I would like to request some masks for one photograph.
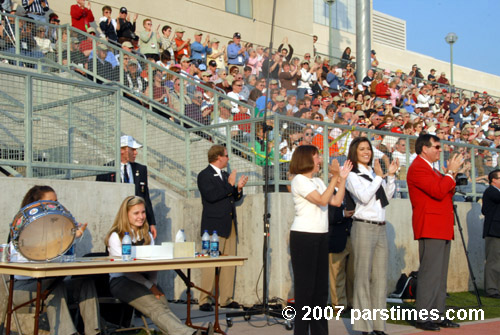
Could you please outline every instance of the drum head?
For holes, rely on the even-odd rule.
[[[18,250],[26,259],[37,261],[51,260],[66,252],[71,246],[74,240],[74,233],[75,223],[69,218],[60,214],[49,214],[35,220],[21,230],[17,243]]]

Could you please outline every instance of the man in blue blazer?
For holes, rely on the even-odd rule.
[[[219,145],[214,145],[209,149],[208,154],[209,165],[198,174],[197,182],[201,197],[203,208],[201,224],[201,234],[207,229],[210,235],[216,230],[219,237],[219,250],[223,255],[236,255],[237,225],[235,202],[241,199],[243,194],[243,188],[248,180],[248,176],[242,175],[236,184],[236,169],[229,174],[222,170],[227,166],[229,159],[226,147]],[[219,304],[226,308],[239,308],[239,304],[232,300],[234,287],[234,281],[235,267],[223,267],[220,273],[219,288]],[[215,269],[203,269],[201,287],[208,292],[213,292],[214,284]],[[210,296],[201,291],[199,299],[199,308],[203,311],[212,311]]]
[[[483,198],[482,213],[484,216],[484,222],[483,237],[485,240],[485,253],[486,259],[484,273],[484,289],[489,297],[500,299],[500,170],[497,169],[489,173],[488,178],[490,186],[484,191]]]

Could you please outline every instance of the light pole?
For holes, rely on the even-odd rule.
[[[452,87],[454,85],[453,74],[453,44],[458,40],[458,36],[455,33],[451,32],[446,35],[445,40],[450,46],[450,78]]]
[[[333,11],[332,10],[335,0],[324,0],[324,2],[328,4],[329,8],[329,56],[331,62],[333,58],[333,14],[332,16]]]

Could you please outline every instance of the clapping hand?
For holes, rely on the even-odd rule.
[[[241,191],[248,181],[248,176],[244,175],[242,175],[239,180],[237,186],[238,188],[238,192],[242,192]]]
[[[228,178],[228,183],[232,186],[234,186],[235,185],[236,177],[237,172],[235,168],[231,173]]]
[[[340,173],[340,167],[339,162],[335,159],[334,158],[329,166],[329,171],[332,175],[332,177],[338,176]]]
[[[461,154],[455,154],[448,162],[447,166],[448,166],[447,172],[448,171],[449,171],[455,174],[456,174],[463,164],[464,162],[464,156]]]
[[[393,177],[398,170],[400,165],[399,163],[399,159],[397,158],[390,163],[388,170],[388,175]]]
[[[353,167],[353,165],[351,161],[349,160],[347,160],[344,164],[341,170],[340,171],[340,178],[345,180],[351,171]]]
[[[373,169],[376,175],[382,177],[383,177],[383,173],[381,165],[379,159],[375,159]]]

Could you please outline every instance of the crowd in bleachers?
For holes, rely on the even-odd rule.
[[[426,79],[417,63],[406,73],[399,69],[380,69],[375,50],[370,51],[372,66],[363,78],[356,76],[354,55],[348,46],[337,63],[330,64],[330,59],[318,55],[312,41],[311,52],[299,57],[286,37],[276,50],[242,41],[242,33],[234,32],[231,40],[223,41],[197,30],[191,40],[182,27],[162,26],[147,18],[142,20],[142,27],[138,27],[138,14],[132,14],[122,6],[114,16],[111,6],[102,6],[102,18],[95,17],[89,2],[78,0],[69,9],[74,27],[114,44],[136,55],[123,54],[123,84],[130,89],[129,98],[141,104],[138,94],[151,95],[155,101],[202,124],[219,123],[279,114],[301,119],[296,129],[280,130],[280,158],[289,158],[296,146],[309,141],[304,135],[310,127],[315,143],[322,146],[322,127],[307,121],[312,120],[367,128],[408,135],[435,134],[443,140],[484,146],[485,150],[475,155],[476,176],[479,180],[498,164],[498,155],[486,149],[500,146],[500,129],[498,110],[500,103],[485,92],[475,92],[469,97],[451,85],[443,71],[438,78],[436,69],[430,69]],[[118,81],[120,76],[120,53],[97,42],[97,62],[93,62],[93,41],[81,34],[67,37],[62,29],[63,44],[57,43],[58,35],[56,29],[21,21],[21,53],[33,57],[50,57],[55,60],[60,45],[66,50],[68,37],[70,49],[63,51],[63,63],[67,61],[69,51],[74,70],[89,77],[94,65],[100,80]],[[10,12],[30,17],[40,21],[43,16],[50,24],[59,25],[58,14],[35,8],[35,3],[49,4],[35,0],[31,5],[13,6]],[[231,135],[240,142],[250,143],[258,153],[265,153],[264,146],[273,151],[272,146],[264,144],[258,137],[252,142],[249,136],[249,126],[245,124],[231,128]],[[376,137],[376,147],[388,156],[397,155],[395,139],[385,142],[381,136]],[[11,50],[15,47],[4,22],[2,28],[0,49]],[[220,113],[214,118],[214,93],[203,86],[222,92],[233,100],[219,101]],[[334,157],[341,152],[342,140],[329,147]],[[151,83],[146,59],[156,64]],[[171,71],[202,85],[194,85],[171,74]],[[332,129],[329,140],[333,142],[342,132]],[[236,104],[234,99],[254,107],[253,111]],[[456,148],[446,145],[445,158]],[[470,175],[470,163],[461,172]],[[185,85],[184,89],[179,88],[182,81]]]

